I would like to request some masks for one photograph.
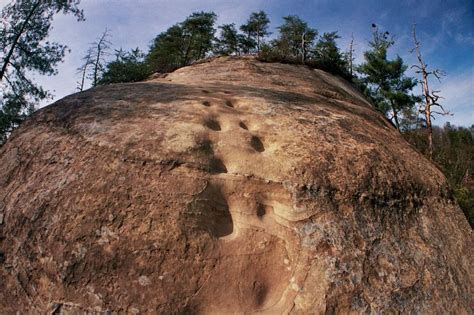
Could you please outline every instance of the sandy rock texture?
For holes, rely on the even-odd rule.
[[[300,66],[262,63],[250,58],[219,58],[189,66],[146,82],[105,86],[74,94],[38,111],[16,131],[0,152],[0,314],[67,314],[100,313],[123,314],[399,314],[473,314],[473,234],[439,169],[414,150],[383,117],[349,84],[324,72]]]

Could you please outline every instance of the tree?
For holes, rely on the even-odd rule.
[[[257,45],[256,41],[252,38],[252,32],[250,26],[246,24],[245,24],[240,27],[240,30],[245,34],[239,38],[239,46],[243,53],[248,54],[254,49]]]
[[[432,117],[434,120],[433,114],[446,115],[450,115],[438,101],[440,99],[439,92],[441,91],[431,90],[429,86],[429,76],[435,76],[439,81],[444,72],[438,69],[433,70],[429,70],[422,57],[421,52],[421,45],[416,36],[416,24],[413,27],[413,37],[415,46],[412,50],[412,53],[415,52],[418,60],[419,65],[413,65],[412,68],[416,68],[416,73],[420,73],[422,78],[421,82],[423,103],[419,110],[424,114],[428,137],[428,146],[429,158],[432,159],[433,155],[433,142]],[[441,112],[432,109],[434,108],[439,108]]]
[[[80,21],[84,20],[83,12],[78,7],[80,0],[72,0],[68,1],[62,0],[17,0],[4,7],[1,12],[1,17],[5,24],[0,31],[1,36],[0,49],[0,82],[1,86],[0,99],[0,145],[4,143],[11,131],[18,126],[25,117],[34,110],[36,103],[50,95],[28,77],[29,73],[34,72],[44,75],[54,75],[57,71],[55,67],[63,58],[66,52],[66,46],[53,42],[45,41],[51,28],[51,23],[54,15],[61,12],[65,14],[73,14]]]
[[[110,55],[109,50],[110,50],[111,42],[108,40],[111,36],[108,29],[105,29],[101,36],[93,43],[91,48],[88,53],[91,57],[91,62],[92,70],[90,74],[90,78],[92,81],[93,88],[99,84],[99,80],[105,70],[106,56]]]
[[[83,63],[76,71],[82,76],[78,84],[77,88],[80,92],[84,89],[85,83],[86,78],[90,80],[93,87],[97,86],[102,75],[105,70],[106,62],[107,62],[106,57],[110,55],[111,42],[108,40],[111,36],[107,28],[101,35],[101,36],[97,38],[95,42],[91,43],[89,48],[86,54],[82,59]]]
[[[183,63],[184,37],[182,28],[178,23],[169,28],[164,32],[161,33],[155,38],[153,43],[146,58],[146,61],[153,71],[162,72],[170,72],[180,67]]]
[[[225,24],[218,27],[221,31],[219,39],[216,40],[216,51],[218,54],[229,55],[236,53],[240,54],[240,50],[239,43],[241,40],[242,35],[239,36],[234,23],[230,24]]]
[[[354,37],[352,32],[351,35],[351,40],[349,45],[349,49],[347,53],[346,54],[346,61],[349,73],[352,78],[354,75],[354,68],[353,63],[355,59],[354,54],[355,51],[354,46]]]
[[[317,30],[310,28],[305,21],[301,20],[298,16],[291,15],[289,16],[283,17],[284,23],[278,27],[280,35],[275,44],[281,50],[285,57],[289,57],[295,59],[299,59],[301,63],[305,64],[310,48],[311,48],[318,33]]]
[[[175,70],[177,68],[188,65],[195,61],[203,58],[212,50],[215,31],[214,26],[216,19],[215,13],[211,12],[198,12],[191,15],[182,22],[171,27],[166,31],[160,34],[155,38],[153,43],[147,56],[146,61],[154,71],[167,72]]]
[[[115,83],[130,82],[137,82],[145,79],[152,73],[144,60],[145,54],[137,48],[127,52],[126,52],[121,49],[115,52],[116,59],[113,61],[107,64],[106,69],[98,83],[100,85]]]
[[[241,30],[247,34],[247,37],[253,39],[255,43],[255,47],[257,48],[257,53],[260,53],[261,44],[264,37],[272,34],[268,30],[268,28],[270,21],[264,11],[257,12],[252,12],[246,24],[241,26]]]
[[[189,64],[193,61],[204,58],[208,52],[212,50],[214,36],[215,32],[214,25],[217,17],[215,13],[211,12],[198,12],[191,15],[184,21],[181,24],[182,27],[185,45],[184,54],[181,67]]]
[[[443,127],[433,126],[433,154],[432,159],[438,165],[445,175],[450,185],[453,189],[454,195],[473,228],[474,226],[474,182],[473,178],[474,170],[474,125],[469,128],[459,127],[446,123]],[[429,154],[428,140],[424,130],[419,128],[404,132],[403,136],[421,152],[427,155]]]
[[[365,62],[358,67],[358,72],[363,75],[362,82],[368,85],[369,95],[374,102],[377,109],[384,113],[387,117],[393,121],[398,130],[400,130],[400,113],[408,108],[413,108],[419,98],[409,93],[417,83],[413,78],[407,77],[404,74],[407,68],[400,56],[392,60],[388,60],[388,50],[394,43],[393,37],[390,37],[388,32],[380,32],[377,27],[373,23],[373,40],[369,42],[370,50],[364,53]]]
[[[336,43],[336,39],[340,38],[336,31],[322,34],[315,47],[314,54],[314,62],[316,63],[316,67],[334,74],[337,74],[350,79],[351,75],[347,71],[347,62],[344,55],[340,51]]]
[[[92,64],[93,59],[92,58],[92,53],[91,49],[89,49],[86,55],[82,58],[83,62],[83,64],[77,69],[77,73],[81,75],[80,81],[77,82],[77,90],[79,91],[83,91],[85,86],[85,83],[87,76],[89,68]]]

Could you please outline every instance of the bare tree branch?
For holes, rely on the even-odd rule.
[[[448,111],[446,111],[442,105],[438,103],[438,100],[444,98],[438,94],[440,90],[430,90],[429,85],[429,76],[432,75],[440,81],[442,76],[445,76],[445,72],[439,69],[428,71],[428,65],[424,63],[421,53],[421,45],[416,36],[416,23],[413,26],[413,38],[415,46],[410,52],[415,53],[418,60],[419,65],[412,65],[411,68],[419,69],[414,72],[421,74],[422,80],[420,81],[422,88],[422,95],[425,103],[419,107],[419,112],[425,115],[426,125],[428,132],[428,146],[430,159],[432,159],[433,153],[433,142],[432,119],[435,120],[434,114],[446,116],[447,115],[453,115]],[[435,106],[441,108],[441,112],[431,110]]]

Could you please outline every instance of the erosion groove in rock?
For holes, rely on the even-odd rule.
[[[349,84],[324,72],[299,66],[263,63],[250,58],[225,57],[199,63],[144,82],[103,86],[72,95],[36,112],[12,136],[0,150],[0,314],[142,313],[147,314],[345,314],[349,313],[472,314],[472,233],[440,171],[404,141],[397,131]]]

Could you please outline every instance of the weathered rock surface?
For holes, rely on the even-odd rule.
[[[466,314],[473,313],[472,232],[450,192],[442,173],[401,138],[395,129],[348,84],[324,72],[291,65],[261,63],[252,59],[218,58],[146,82],[106,86],[71,95],[37,112],[17,130],[0,152],[0,211],[1,217],[0,314],[29,313],[79,314],[89,312],[134,313],[196,313],[203,314],[260,313],[276,314],[393,313]]]

